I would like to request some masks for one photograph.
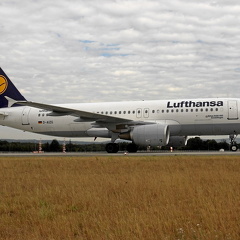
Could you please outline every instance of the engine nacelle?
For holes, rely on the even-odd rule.
[[[187,137],[185,136],[170,136],[169,143],[168,141],[168,146],[173,147],[181,147],[186,146],[187,142]]]
[[[150,125],[143,125],[135,127],[133,129],[130,134],[131,139],[136,145],[147,146],[164,146],[168,144],[170,133],[168,125],[158,124],[152,124]]]

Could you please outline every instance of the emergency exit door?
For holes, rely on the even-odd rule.
[[[236,100],[229,100],[228,103],[228,120],[234,120],[238,119],[238,104]]]
[[[30,124],[29,121],[29,113],[31,108],[27,107],[26,106],[23,110],[22,115],[22,125],[29,125]]]

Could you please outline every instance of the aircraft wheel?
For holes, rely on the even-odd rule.
[[[230,149],[231,147],[231,151],[237,151],[238,148],[237,145],[231,145]]]
[[[108,153],[117,153],[119,150],[119,145],[115,143],[108,143],[105,148]]]
[[[133,153],[137,152],[138,148],[139,147],[135,144],[133,143],[131,143],[127,145],[127,150],[129,153]]]

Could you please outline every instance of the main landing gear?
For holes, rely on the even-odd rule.
[[[116,143],[108,143],[105,148],[108,153],[117,153],[119,150],[119,145]],[[138,146],[136,144],[132,143],[131,143],[127,145],[127,150],[130,154],[131,153],[137,152],[138,148]]]
[[[235,140],[236,140],[237,134],[232,134],[229,136],[230,140],[230,147],[231,151],[237,151],[238,149],[238,148],[237,144]]]
[[[108,153],[117,153],[119,150],[119,145],[115,143],[108,143],[105,148]]]

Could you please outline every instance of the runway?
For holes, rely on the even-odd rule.
[[[75,156],[77,157],[98,156],[157,156],[161,157],[161,156],[182,155],[189,155],[187,156],[196,155],[217,155],[221,156],[225,155],[238,156],[240,155],[240,151],[235,152],[229,151],[172,151],[174,152],[166,151],[152,151],[148,152],[142,152],[132,153],[120,152],[112,154],[110,154],[106,152],[68,152],[64,153],[60,152],[53,152],[49,153],[49,152],[40,153],[24,152],[25,153],[19,152],[0,152],[0,157],[30,157],[51,156],[62,156],[71,157]]]

